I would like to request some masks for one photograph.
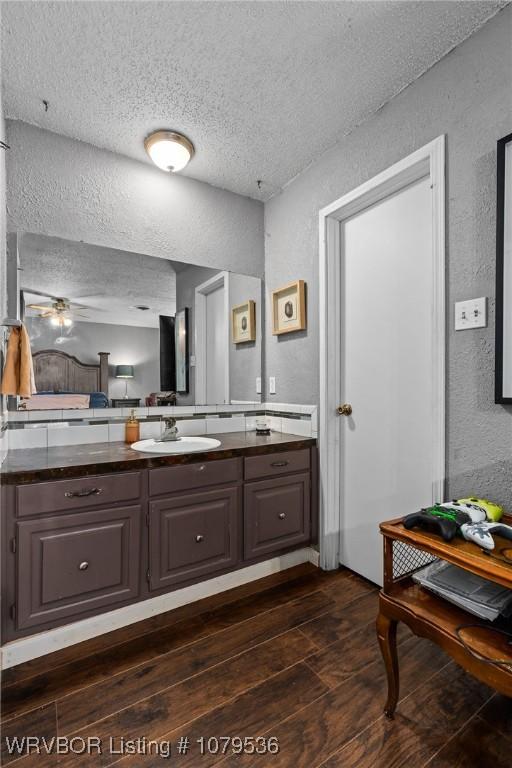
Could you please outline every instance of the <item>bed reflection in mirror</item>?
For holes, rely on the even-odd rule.
[[[15,408],[26,410],[74,409],[137,406],[254,404],[261,400],[255,385],[261,374],[262,340],[262,281],[257,277],[191,264],[36,234],[25,233],[16,235],[19,264],[17,287],[10,286],[19,308],[18,315],[25,324],[31,339],[37,394],[29,399],[16,401]],[[243,343],[233,337],[232,308],[245,302],[254,302],[256,332]]]

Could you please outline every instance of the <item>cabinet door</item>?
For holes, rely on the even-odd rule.
[[[258,482],[245,483],[244,528],[244,557],[249,559],[308,541],[310,537],[310,473],[303,473],[285,477],[281,477]]]
[[[18,552],[17,557],[17,628],[21,629],[43,624],[60,623],[64,619],[79,619],[81,615],[137,597],[139,588],[141,506],[128,507],[40,518],[17,523]]]
[[[150,589],[158,589],[168,587],[181,582],[194,580],[213,572],[233,566],[238,562],[237,542],[238,538],[238,520],[240,512],[239,489],[233,486],[204,492],[196,492],[150,503]]]

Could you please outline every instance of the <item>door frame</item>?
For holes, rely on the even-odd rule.
[[[432,410],[433,436],[433,456],[432,501],[443,499],[445,472],[445,136],[442,135],[319,211],[319,317],[320,351],[319,473],[320,485],[320,566],[325,569],[333,569],[339,566],[341,526],[341,497],[342,479],[340,475],[342,420],[336,412],[339,401],[343,355],[341,327],[341,257],[342,253],[341,222],[394,193],[425,177],[429,177],[432,191],[432,242],[434,271],[433,278],[432,319],[433,347],[432,376],[433,398]]]
[[[207,390],[206,383],[206,331],[206,299],[207,295],[222,287],[224,291],[224,313],[226,320],[225,355],[225,403],[229,405],[230,399],[229,357],[230,347],[229,272],[223,271],[196,287],[195,292],[195,353],[196,361],[195,384],[195,397],[197,405],[208,405],[206,394]]]

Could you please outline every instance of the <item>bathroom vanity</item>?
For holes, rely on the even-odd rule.
[[[11,452],[2,469],[2,566],[3,570],[2,629],[5,642],[138,602],[275,556],[315,542],[317,525],[317,468],[316,439],[276,433],[266,437],[244,432],[218,435],[222,446],[210,452],[175,455],[141,454],[120,443],[85,445]]]

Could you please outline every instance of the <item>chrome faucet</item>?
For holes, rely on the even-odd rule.
[[[164,417],[165,429],[160,441],[163,442],[177,441],[181,439],[178,435],[178,429],[175,417]]]

